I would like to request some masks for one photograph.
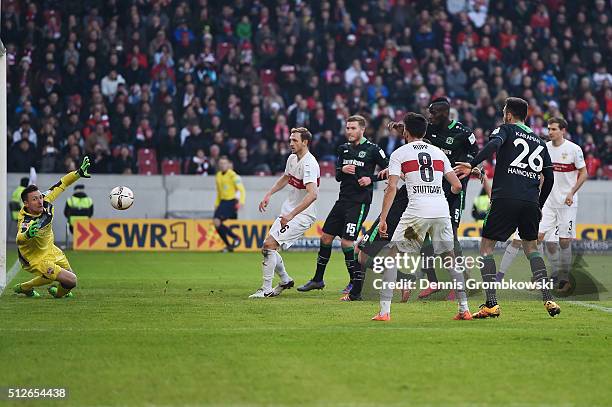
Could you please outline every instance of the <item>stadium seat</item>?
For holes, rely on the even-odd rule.
[[[331,161],[320,161],[319,163],[321,174],[321,176],[326,177],[335,177],[335,163]]]
[[[612,164],[610,165],[604,165],[603,168],[603,173],[607,178],[612,180]]]
[[[180,161],[181,160],[164,159],[162,162],[161,166],[161,170],[163,175],[176,175],[181,174]]]
[[[376,59],[370,58],[365,58],[363,66],[364,70],[369,71],[377,71],[378,67],[378,62]]]
[[[141,161],[150,160],[155,160],[156,162],[156,153],[154,149],[142,148],[144,149],[139,149],[137,153],[137,160],[140,164]]]
[[[232,47],[231,43],[226,42],[222,42],[217,45],[216,54],[216,59],[218,62],[222,61],[229,52],[229,51]]]
[[[267,86],[266,85],[275,83],[276,79],[276,72],[270,69],[265,69],[260,72],[260,79],[263,87]]]
[[[139,174],[148,175],[157,175],[158,173],[157,164],[156,160],[146,160],[142,161],[138,161],[138,172]]]
[[[408,75],[412,74],[416,67],[417,67],[417,61],[411,58],[402,58],[400,61],[400,65],[405,74]]]

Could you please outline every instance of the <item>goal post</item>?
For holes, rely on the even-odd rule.
[[[7,260],[6,256],[7,248],[7,203],[8,197],[7,192],[7,185],[8,181],[7,174],[7,159],[8,155],[7,146],[7,74],[6,49],[0,39],[0,198],[0,294],[7,285]]]

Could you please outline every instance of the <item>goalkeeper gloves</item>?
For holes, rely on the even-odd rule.
[[[91,176],[88,172],[88,170],[90,166],[90,162],[88,156],[85,156],[82,163],[80,167],[77,171],[81,178],[82,177],[87,178],[91,178]]]
[[[38,219],[31,221],[28,228],[26,232],[27,237],[30,238],[36,237],[38,236],[39,228]]]

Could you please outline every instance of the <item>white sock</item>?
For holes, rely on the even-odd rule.
[[[380,309],[380,314],[385,314],[390,313],[390,311],[391,301],[385,300],[381,300],[380,303],[381,311]]]
[[[566,248],[560,248],[560,256],[559,279],[561,281],[569,281],[569,275],[571,270],[572,260],[572,251],[571,245]]]
[[[553,253],[548,249],[548,245],[553,242],[547,242],[543,245],[544,253],[550,264],[551,270],[551,277],[557,277],[559,273],[560,259],[560,246],[555,241],[555,249]]]
[[[262,263],[263,283],[262,288],[265,293],[272,291],[272,283],[274,275],[274,271],[277,263],[276,251],[264,249],[263,252],[264,259],[263,259]]]
[[[448,269],[449,272],[456,288],[455,291],[457,295],[457,299],[459,307],[459,311],[463,312],[468,310],[468,304],[467,297],[465,289],[465,279],[462,272],[455,269]]]
[[[283,260],[279,252],[277,251],[272,251],[275,253],[276,257],[276,265],[274,270],[279,277],[280,277],[282,285],[283,284],[285,284],[292,280],[291,279],[291,278],[286,271]]]
[[[505,275],[515,258],[518,254],[521,248],[516,248],[511,244],[507,244],[504,254],[501,260],[499,269],[498,273]]]

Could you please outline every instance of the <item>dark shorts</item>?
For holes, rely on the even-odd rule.
[[[359,249],[371,257],[375,257],[389,242],[390,237],[392,236],[406,208],[408,202],[394,202],[389,211],[387,218],[388,238],[382,238],[379,233],[379,224],[380,218],[377,218],[371,227],[366,233],[358,244]]]
[[[492,240],[499,241],[505,241],[515,232],[517,228],[522,239],[528,241],[537,240],[539,223],[541,215],[540,209],[538,203],[514,199],[496,199],[491,202],[489,211],[484,221],[482,233],[482,237]]]
[[[359,235],[361,227],[367,216],[369,211],[370,204],[354,202],[340,201],[336,201],[323,226],[323,232],[333,236],[338,236],[346,240],[355,241]]]
[[[458,194],[453,194],[450,190],[450,185],[448,182],[444,182],[444,188],[445,196],[448,202],[451,219],[452,224],[454,229],[458,229],[461,219],[462,213],[465,207],[465,199],[467,187],[467,177],[462,182],[463,187],[461,192]]]
[[[222,200],[218,206],[215,210],[214,214],[214,218],[222,220],[231,219],[237,219],[236,200]]]

